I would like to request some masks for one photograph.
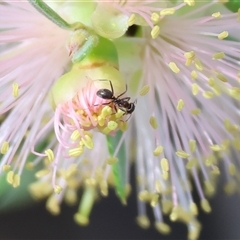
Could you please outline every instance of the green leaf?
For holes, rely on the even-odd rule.
[[[114,177],[116,193],[117,195],[120,199],[123,204],[126,204],[126,194],[127,196],[126,187],[127,184],[126,179],[127,179],[126,174],[127,162],[126,158],[126,154],[125,143],[123,142],[118,153],[116,157],[118,158],[118,162],[112,165],[112,169]],[[113,157],[114,153],[114,151],[116,148],[121,138],[123,133],[120,131],[118,131],[115,136],[107,136],[108,147],[111,157]]]
[[[230,11],[234,12],[238,12],[238,10],[240,7],[240,0],[229,0],[225,5]]]
[[[0,176],[0,212],[14,211],[18,209],[21,209],[26,208],[34,204],[35,202],[30,195],[29,190],[28,192],[28,187],[32,182],[36,181],[35,174],[35,172],[39,170],[42,166],[41,164],[33,170],[24,169],[21,175],[21,180],[20,184],[21,185],[16,188],[15,188],[7,182],[6,177],[7,173],[2,173]],[[47,142],[43,141],[36,146],[36,151],[42,152],[41,151],[47,146]],[[27,162],[32,162],[36,157],[35,155],[31,154],[28,157]]]

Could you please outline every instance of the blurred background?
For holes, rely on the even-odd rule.
[[[181,223],[170,223],[167,217],[165,218],[172,228],[171,234],[164,236],[157,232],[153,226],[146,230],[140,228],[136,223],[135,219],[137,215],[135,188],[128,199],[128,206],[122,206],[114,191],[110,191],[109,197],[97,201],[92,211],[90,224],[86,227],[79,227],[73,220],[73,215],[77,210],[77,206],[71,207],[62,204],[62,213],[58,216],[53,216],[46,211],[44,202],[37,203],[33,206],[12,212],[0,213],[0,227],[1,225],[0,236],[0,240],[13,239],[187,239],[187,229],[185,225]],[[219,188],[217,195],[209,201],[212,207],[212,214],[206,214],[200,211],[199,219],[202,224],[202,231],[199,239],[240,239],[240,201],[239,196],[226,196],[221,189],[221,182]]]

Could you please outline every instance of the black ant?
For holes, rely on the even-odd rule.
[[[135,102],[129,102],[130,98],[130,97],[119,98],[127,92],[127,84],[126,86],[126,90],[122,93],[116,97],[114,95],[114,91],[112,83],[110,80],[101,79],[98,81],[109,81],[111,89],[112,90],[106,89],[99,89],[96,93],[97,96],[104,99],[113,100],[107,103],[103,103],[103,105],[107,105],[113,102],[115,110],[117,113],[117,109],[116,106],[125,113],[124,114],[124,115],[128,114],[132,114],[135,109]]]

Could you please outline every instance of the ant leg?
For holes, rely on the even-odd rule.
[[[113,101],[110,101],[110,102],[98,104],[94,104],[93,106],[107,105],[111,104]]]
[[[127,85],[126,83],[126,88],[124,92],[117,96],[116,98],[118,98],[125,94],[127,91]],[[130,98],[129,97],[129,99],[130,99]]]

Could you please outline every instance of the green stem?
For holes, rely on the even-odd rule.
[[[45,16],[54,23],[60,27],[64,29],[68,29],[71,30],[75,28],[76,24],[70,24],[68,23],[63,19],[52,9],[45,3],[41,0],[28,0],[30,4],[32,4],[39,12]]]

